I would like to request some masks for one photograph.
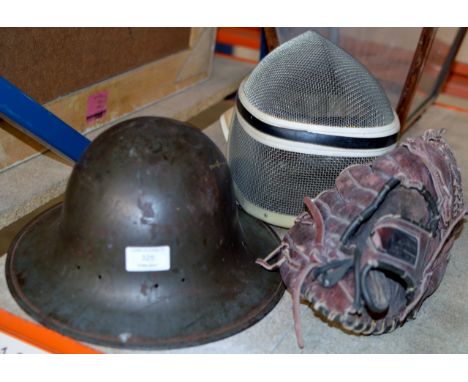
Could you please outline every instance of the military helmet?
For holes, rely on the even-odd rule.
[[[278,238],[265,224],[248,215],[238,208],[234,196],[230,172],[224,156],[212,141],[198,129],[177,121],[159,117],[143,117],[124,121],[109,129],[94,140],[76,164],[68,182],[63,202],[47,210],[32,221],[18,234],[8,251],[6,272],[9,289],[20,306],[32,317],[46,326],[76,339],[104,346],[148,349],[171,348],[201,344],[231,335],[254,324],[271,310],[283,293],[284,287],[278,273],[265,271],[254,263],[256,258],[269,252],[278,245]]]

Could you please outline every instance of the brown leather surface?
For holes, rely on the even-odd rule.
[[[328,321],[336,323],[347,331],[359,334],[378,334],[392,331],[416,314],[424,300],[436,290],[442,280],[449,258],[449,252],[465,215],[460,171],[450,148],[443,138],[441,130],[427,130],[423,136],[408,139],[397,148],[366,165],[353,165],[344,170],[335,181],[335,188],[323,192],[313,200],[305,197],[305,203],[309,211],[300,215],[277,249],[266,258],[257,262],[269,269],[280,268],[283,280],[293,295],[293,309],[298,345],[303,346],[299,317],[300,298],[307,300],[313,308]],[[265,262],[276,260],[274,264]]]

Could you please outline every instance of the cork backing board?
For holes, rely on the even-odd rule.
[[[191,28],[0,28],[0,74],[39,102],[44,103],[142,65],[188,48]]]
[[[207,78],[211,68],[215,28],[0,28],[0,74],[38,101],[79,132],[88,131],[114,120]],[[0,121],[0,171],[45,150],[43,146],[4,121]]]

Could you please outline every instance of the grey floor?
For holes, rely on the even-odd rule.
[[[238,334],[223,340],[200,346],[160,353],[468,353],[468,257],[465,252],[468,241],[468,231],[465,227],[451,251],[451,259],[442,283],[438,289],[423,305],[416,319],[408,322],[402,327],[391,333],[378,336],[364,336],[350,335],[318,318],[308,306],[302,304],[301,317],[305,342],[304,350],[297,348],[293,327],[290,295],[287,291],[276,307],[262,320],[250,328]],[[432,106],[409,131],[408,135],[417,135],[429,128],[445,128],[447,139],[454,151],[462,172],[465,190],[467,190],[468,174],[468,114],[448,110]],[[0,307],[18,315],[27,318],[9,294],[5,280],[4,272],[0,272]],[[225,144],[218,123],[214,123],[204,131],[225,151]],[[121,352],[108,348],[98,348],[111,353]],[[0,268],[4,268],[5,256],[0,258]]]

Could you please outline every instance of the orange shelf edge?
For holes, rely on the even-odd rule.
[[[51,353],[68,354],[101,354],[101,352],[80,343],[72,339],[39,325],[16,316],[4,310],[0,309],[0,331],[1,331],[29,344]]]
[[[237,28],[220,27],[218,30],[216,40],[219,43],[229,45],[237,46],[241,46],[254,49],[260,49],[261,41],[261,34],[260,29],[256,30],[244,28]]]

